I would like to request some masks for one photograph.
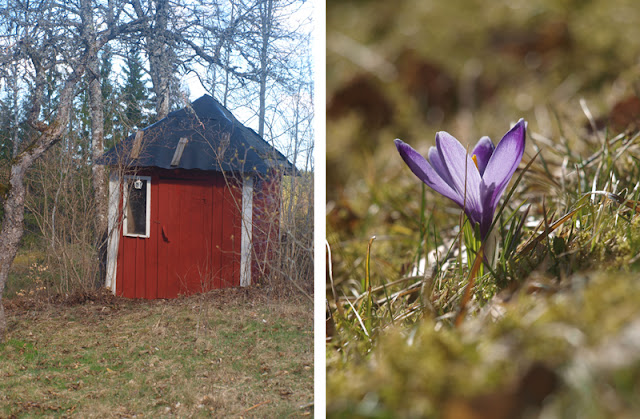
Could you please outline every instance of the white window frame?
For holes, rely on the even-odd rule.
[[[123,235],[129,237],[150,238],[150,223],[151,191],[151,176],[144,176],[124,175],[125,180],[123,190]],[[127,213],[128,195],[128,186],[129,184],[128,180],[146,180],[146,223],[145,234],[128,233]]]

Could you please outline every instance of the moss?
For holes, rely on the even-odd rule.
[[[4,184],[0,183],[0,198],[5,199],[9,192],[10,192],[11,186],[10,184]]]
[[[380,412],[393,412],[401,417],[433,416],[446,401],[456,397],[472,397],[508,386],[534,361],[541,360],[562,375],[564,367],[570,364],[579,350],[596,347],[618,333],[631,319],[640,317],[640,275],[629,276],[600,273],[593,275],[581,292],[566,291],[551,296],[521,295],[508,304],[506,315],[495,322],[477,319],[468,323],[460,330],[443,327],[433,320],[426,319],[409,332],[404,328],[394,328],[379,338],[378,344],[363,361],[354,363],[349,360],[329,357],[328,391],[329,411],[339,416],[346,406],[359,412],[368,412],[365,416],[377,417]],[[636,367],[628,373],[601,374],[603,379],[631,394],[629,388],[635,388]]]

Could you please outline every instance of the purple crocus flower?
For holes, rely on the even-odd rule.
[[[436,133],[436,147],[431,147],[428,154],[428,160],[403,141],[396,139],[395,144],[402,158],[416,176],[433,189],[453,201],[461,207],[472,222],[478,224],[483,241],[489,231],[498,202],[521,161],[525,149],[526,122],[522,119],[507,132],[495,148],[489,137],[481,137],[470,156],[459,141],[445,131]]]

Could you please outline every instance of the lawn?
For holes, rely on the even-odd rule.
[[[213,417],[300,417],[312,415],[313,392],[312,307],[302,299],[269,299],[258,288],[221,290],[174,300],[140,301],[117,298],[107,292],[66,296],[15,297],[5,302],[8,319],[7,341],[0,346],[0,416],[5,417]]]

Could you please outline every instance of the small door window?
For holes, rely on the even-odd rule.
[[[125,176],[124,193],[124,208],[123,231],[125,236],[148,238],[150,229],[150,186],[151,178],[148,176]]]

